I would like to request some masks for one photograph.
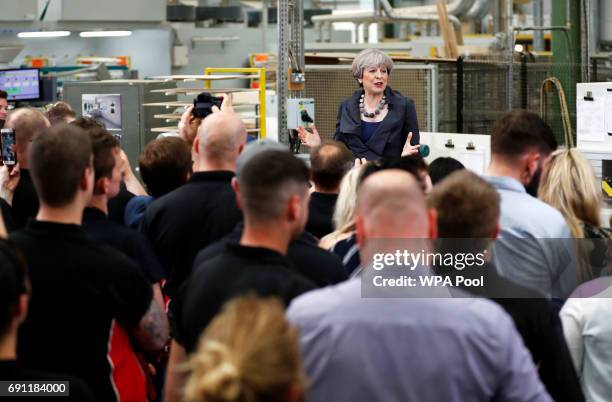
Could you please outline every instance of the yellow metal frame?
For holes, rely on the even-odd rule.
[[[229,73],[234,74],[238,73],[253,74],[253,73],[258,74],[259,86],[259,139],[266,139],[266,75],[264,68],[227,68],[207,67],[204,72],[205,75],[217,73]],[[205,80],[204,85],[206,89],[211,89],[211,80]]]

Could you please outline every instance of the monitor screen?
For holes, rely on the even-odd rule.
[[[11,69],[9,70],[0,70],[0,89],[6,91],[8,94],[8,100],[36,100],[40,99],[40,84],[39,69]]]

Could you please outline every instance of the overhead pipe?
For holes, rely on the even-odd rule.
[[[453,15],[460,18],[467,14],[473,6],[477,0],[454,0],[446,5],[448,15]],[[433,14],[437,15],[437,5],[429,5],[427,6],[406,7],[398,8],[393,9],[400,15],[417,14]]]
[[[319,24],[324,23],[329,24],[330,30],[332,22],[348,22],[368,24],[373,23],[400,22],[426,22],[428,26],[432,23],[439,23],[436,6],[423,6],[415,7],[393,8],[390,4],[388,0],[377,0],[377,9],[373,10],[369,10],[357,11],[349,13],[313,16],[312,20],[316,28]],[[468,13],[480,0],[455,0],[447,5],[448,19],[453,26],[455,31],[461,31],[461,23],[458,16]],[[319,29],[315,29],[316,36],[315,40],[318,42],[327,40],[320,34]],[[325,29],[323,29],[323,36],[326,34]],[[485,0],[485,4],[489,1]]]
[[[397,12],[402,9],[394,9],[391,5],[388,0],[379,0],[381,6],[387,18],[388,18],[392,21],[432,21],[439,22],[438,16],[420,15],[404,15]],[[453,24],[455,31],[461,31],[461,23],[457,17],[449,13],[448,20]],[[412,18],[417,18],[417,20],[413,20]]]
[[[378,17],[371,14],[369,15],[360,17],[356,17],[351,15],[342,15],[337,17],[333,22],[351,22],[355,24],[366,23],[382,23],[405,22],[415,22],[440,23],[437,16],[420,15],[418,16],[394,16],[390,18],[386,16]],[[448,17],[449,22],[451,22],[456,32],[461,29],[461,23],[458,18],[450,15]],[[332,21],[325,21],[325,25],[330,31],[332,26]],[[331,38],[331,34],[327,34],[328,30],[323,29],[323,35],[326,35]],[[316,37],[315,39],[316,43],[321,41],[321,37]],[[315,34],[318,35],[319,31],[315,29]],[[324,36],[323,41],[329,41]]]
[[[471,9],[469,10],[465,16],[465,19],[472,20],[480,20],[490,13],[492,2],[491,0],[476,0],[473,5]],[[536,0],[534,1],[540,1]]]
[[[392,8],[386,0],[387,6],[384,5],[385,1],[381,0],[380,3],[385,12],[392,11],[394,18],[421,17],[425,16],[437,18],[437,10],[436,5],[411,7]],[[313,16],[311,21],[329,21],[334,22],[347,21],[344,17],[357,18],[361,18],[372,17],[376,15],[377,10],[359,10],[344,14],[332,14]],[[447,13],[457,18],[459,18],[466,14],[473,6],[476,0],[455,0],[447,5]],[[412,21],[426,21],[431,19],[418,19]],[[392,10],[384,10],[388,7]]]

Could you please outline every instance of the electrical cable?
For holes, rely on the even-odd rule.
[[[564,128],[564,139],[566,147],[570,148],[574,148],[573,136],[568,106],[564,89],[559,79],[555,77],[547,77],[542,83],[540,91],[540,115],[542,119],[546,120],[546,87],[548,83],[554,85],[557,90],[561,112],[562,120]]]

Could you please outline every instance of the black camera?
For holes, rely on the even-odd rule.
[[[193,102],[194,106],[193,112],[193,116],[197,118],[204,118],[212,113],[212,106],[216,106],[220,109],[223,101],[223,97],[216,97],[207,92],[202,92],[195,98]]]

